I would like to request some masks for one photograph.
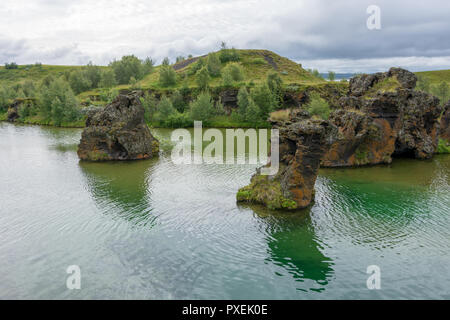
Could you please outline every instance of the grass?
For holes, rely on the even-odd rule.
[[[436,70],[438,71],[434,71],[416,72],[415,74],[420,77],[420,76],[425,77],[429,79],[431,85],[434,85],[438,84],[443,81],[450,83],[450,70]]]
[[[437,153],[440,154],[450,154],[450,141],[447,141],[443,139],[439,139],[439,145],[438,143]]]
[[[67,66],[45,65],[40,66],[32,65],[22,65],[15,69],[5,69],[5,67],[0,67],[0,84],[9,85],[18,83],[22,83],[26,80],[39,81],[50,75],[56,76],[57,77],[62,75],[66,72],[70,72],[74,70],[81,69],[81,66]]]

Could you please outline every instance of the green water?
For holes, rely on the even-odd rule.
[[[429,161],[398,159],[390,166],[342,170],[321,170],[316,186],[316,202],[310,209],[291,214],[275,214],[260,207],[238,206],[235,201],[236,190],[248,183],[257,165],[174,165],[166,151],[156,160],[122,163],[79,163],[76,148],[81,130],[0,124],[0,298],[75,299],[132,299],[315,299],[450,298],[450,156],[438,156]],[[66,286],[66,267],[77,264],[81,269],[81,290],[68,290]],[[366,268],[370,265],[378,265],[381,270],[381,290],[368,290]],[[154,133],[166,142],[171,134],[169,130],[158,130]]]

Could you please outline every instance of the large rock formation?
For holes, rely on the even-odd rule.
[[[310,205],[314,198],[314,187],[321,159],[329,147],[330,142],[330,138],[336,129],[326,121],[320,120],[303,119],[303,114],[296,114],[297,118],[292,121],[274,123],[274,128],[279,128],[280,136],[280,165],[278,173],[273,176],[261,175],[260,169],[252,178],[250,185],[240,189],[237,195],[238,202],[245,202],[262,204],[272,209],[297,209],[304,208]]]
[[[391,68],[389,72],[358,76],[351,79],[349,87],[349,94],[340,100],[341,109],[332,113],[329,120],[338,127],[338,134],[335,142],[322,160],[322,166],[329,167],[354,166],[371,164],[388,163],[392,162],[392,155],[403,155],[410,156],[420,159],[426,159],[432,157],[436,150],[438,142],[439,125],[438,121],[441,111],[438,99],[430,94],[414,90],[417,79],[414,74],[406,70],[398,68]]]
[[[112,103],[99,111],[93,111],[89,113],[78,149],[78,155],[81,160],[97,161],[116,160],[133,160],[150,158],[157,154],[159,150],[159,143],[152,135],[148,127],[144,121],[144,110],[138,98],[134,96],[119,95]]]
[[[449,100],[444,107],[444,111],[441,118],[440,125],[440,137],[450,142],[450,100]]]

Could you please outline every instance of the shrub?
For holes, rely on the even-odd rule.
[[[5,63],[5,69],[18,69],[18,65],[14,62],[10,62],[12,63]]]
[[[313,116],[317,116],[323,119],[328,119],[330,112],[330,108],[327,102],[316,93],[315,93],[310,96],[310,101],[307,107],[307,111]]]
[[[188,72],[189,75],[195,75],[199,70],[203,68],[206,64],[205,58],[199,58],[196,62],[192,64]]]
[[[219,53],[219,58],[222,63],[232,62],[236,62],[240,60],[240,58],[239,54],[236,49],[232,48],[233,49],[222,48]]]
[[[208,53],[207,64],[208,71],[212,77],[216,77],[220,75],[221,64],[219,59],[215,53],[210,53],[209,55]]]
[[[161,86],[166,87],[177,84],[176,83],[176,73],[172,66],[166,65],[162,65],[160,68],[159,82]]]
[[[205,66],[196,73],[196,81],[199,88],[203,90],[207,88],[209,83],[210,79],[209,73],[206,66]]]
[[[165,66],[169,66],[170,64],[170,59],[167,57],[165,57],[162,62],[162,65]]]
[[[225,68],[227,73],[228,72],[229,72],[233,80],[237,82],[245,80],[244,79],[244,72],[242,66],[238,63],[229,63]]]
[[[197,98],[197,99],[190,103],[190,114],[191,120],[196,121],[194,120],[201,121],[207,121],[211,119],[215,115],[215,111],[214,104],[211,98],[211,95],[207,92],[202,92]]]
[[[222,82],[225,87],[229,87],[233,86],[233,82],[234,82],[230,71],[231,70],[225,69],[222,74]]]
[[[175,113],[170,115],[164,122],[164,126],[172,128],[181,128],[190,127],[193,125],[193,121],[190,118],[188,113],[184,113],[175,112]]]
[[[251,63],[258,65],[263,65],[267,64],[266,60],[262,58],[255,58],[251,60]]]
[[[176,59],[176,63],[181,62],[185,60],[185,57],[183,56],[177,56]]]

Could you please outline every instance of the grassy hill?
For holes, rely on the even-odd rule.
[[[442,81],[444,81],[450,84],[450,70],[437,70],[439,71],[434,71],[416,72],[415,74],[420,77],[427,77],[432,85],[437,84],[438,84]]]
[[[36,81],[40,81],[46,77],[50,75],[57,77],[62,76],[64,73],[83,68],[79,66],[67,66],[45,65],[22,65],[15,69],[7,69],[1,65],[0,70],[0,85],[13,85],[18,83],[22,83],[27,80]]]

